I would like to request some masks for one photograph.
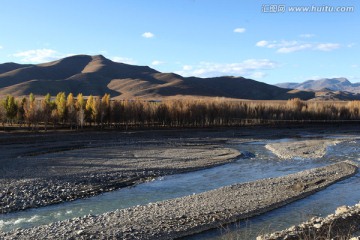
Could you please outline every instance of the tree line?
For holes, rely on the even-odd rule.
[[[86,127],[113,128],[146,127],[200,127],[237,126],[255,124],[290,122],[323,121],[339,121],[360,120],[360,101],[338,102],[327,102],[305,101],[296,98],[286,101],[251,101],[229,100],[218,98],[210,100],[170,100],[158,101],[134,100],[111,100],[109,93],[102,96],[91,96],[85,97],[81,94],[75,96],[71,93],[60,92],[53,98],[50,94],[37,98],[32,94],[27,97],[18,99],[10,95],[0,101],[0,121],[4,127],[9,126],[21,127],[26,126],[30,129],[57,127],[68,127],[72,129],[80,129]]]

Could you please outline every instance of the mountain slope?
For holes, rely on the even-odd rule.
[[[305,91],[292,91],[252,80],[239,77],[198,78],[194,77],[186,78],[173,73],[162,73],[146,66],[138,66],[114,62],[100,55],[94,56],[82,55],[78,55],[61,59],[57,61],[35,65],[25,65],[10,63],[0,64],[0,95],[4,95],[11,94],[17,96],[27,95],[33,93],[36,95],[44,95],[47,93],[54,95],[61,91],[76,93],[82,93],[85,95],[102,95],[106,93],[110,93],[112,97],[121,98],[160,98],[177,96],[216,97],[222,97],[242,99],[257,99],[261,100],[284,99],[299,97],[303,99],[309,99],[314,97],[314,93]]]

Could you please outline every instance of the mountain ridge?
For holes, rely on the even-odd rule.
[[[271,100],[284,100],[297,97],[305,100],[313,98],[315,93],[307,91],[293,91],[242,77],[223,76],[210,78],[184,77],[174,73],[163,73],[147,66],[139,66],[115,62],[108,59],[101,55],[74,55],[50,62],[38,64],[26,64],[8,63],[0,64],[0,95],[2,96],[10,94],[16,96],[23,96],[33,92],[36,95],[44,95],[48,93],[54,95],[61,91],[76,93],[82,93],[85,95],[102,95],[109,92],[113,98],[154,98],[183,97],[220,97],[240,99]]]

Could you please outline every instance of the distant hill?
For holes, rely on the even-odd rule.
[[[298,97],[302,99],[310,99],[314,97],[315,93],[307,91],[293,91],[253,80],[240,77],[232,77],[226,76],[222,77],[210,78],[183,77],[173,73],[162,73],[147,66],[138,66],[114,62],[101,55],[94,56],[84,55],[76,55],[51,62],[34,65],[10,63],[0,64],[0,95],[3,96],[9,94],[16,96],[23,96],[32,93],[36,95],[44,95],[48,93],[54,95],[61,91],[76,93],[82,93],[85,95],[102,95],[109,92],[111,96],[119,99],[144,98],[191,97],[221,97],[241,99],[272,100],[283,100]]]
[[[325,79],[315,80],[310,80],[300,83],[284,83],[276,84],[276,86],[286,88],[290,88],[302,90],[319,91],[326,89],[326,90],[335,91],[344,91],[354,93],[360,93],[360,83],[351,83],[348,79],[344,78],[323,78]]]

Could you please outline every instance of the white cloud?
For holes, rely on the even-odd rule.
[[[35,49],[33,50],[29,50],[13,54],[14,57],[18,57],[21,58],[20,62],[35,63],[40,63],[52,61],[63,57],[65,56],[61,54],[54,50],[50,49]]]
[[[3,49],[3,46],[0,45],[0,49]]]
[[[151,65],[155,66],[163,64],[164,62],[157,60],[153,60],[155,61],[152,61]]]
[[[311,38],[315,37],[315,34],[301,34],[300,37],[303,38]]]
[[[256,43],[256,46],[261,47],[269,48],[270,49],[276,49],[276,52],[281,53],[290,53],[305,50],[331,51],[337,49],[341,47],[341,45],[337,43],[315,43],[300,41],[284,41],[286,40],[278,41],[269,41],[263,40]]]
[[[266,75],[267,77],[267,74],[263,72],[255,72],[247,76],[248,77],[254,79],[261,79],[265,77]]]
[[[317,44],[314,49],[322,51],[330,51],[340,48],[340,44],[334,43],[320,43],[322,44]]]
[[[282,47],[277,50],[278,53],[289,53],[303,50],[311,48],[313,46],[310,44],[303,44],[301,45],[296,45],[288,47]]]
[[[263,40],[258,42],[257,41],[256,46],[261,47],[265,47],[270,43],[267,41]]]
[[[262,71],[266,70],[270,70],[279,66],[276,62],[266,59],[248,59],[238,63],[220,63],[206,62],[202,62],[195,66],[184,65],[181,71],[177,71],[178,74],[185,76],[209,77],[224,76],[240,76],[259,79],[264,77],[267,75]]]
[[[359,68],[359,65],[358,64],[354,64],[350,66],[353,68]]]
[[[136,61],[133,60],[133,59],[125,57],[115,56],[116,57],[112,57],[111,60],[115,62],[130,64],[134,65],[135,63],[136,65]]]
[[[153,38],[155,35],[153,33],[149,32],[146,32],[142,34],[142,37],[147,38]]]
[[[193,69],[193,67],[189,65],[184,65],[183,68],[183,70],[188,71]]]
[[[347,45],[348,48],[352,48],[352,47],[356,46],[356,43],[351,43]]]
[[[247,30],[244,28],[237,28],[233,30],[235,33],[243,33]]]

